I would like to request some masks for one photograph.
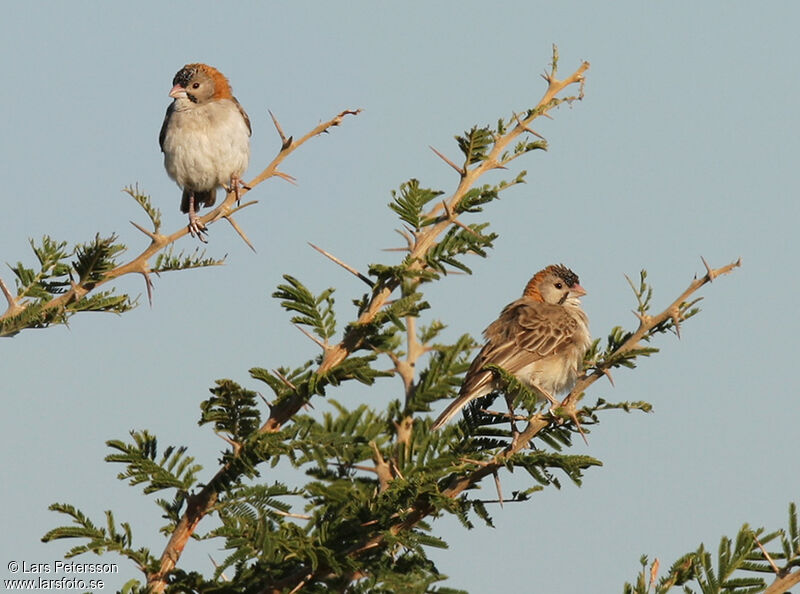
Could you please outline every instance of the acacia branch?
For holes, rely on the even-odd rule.
[[[503,151],[520,135],[529,133],[529,126],[532,121],[557,105],[552,99],[567,86],[583,80],[583,74],[590,65],[585,61],[570,77],[562,81],[550,78],[545,95],[528,117],[518,120],[517,125],[507,133],[496,138],[492,149],[486,159],[471,169],[466,169],[453,195],[446,201],[431,208],[426,216],[432,217],[443,208],[448,215],[424,230],[408,238],[411,268],[416,271],[425,270],[425,254],[436,246],[436,240],[455,222],[457,206],[482,175],[498,166]],[[202,518],[212,510],[218,498],[217,480],[227,473],[230,466],[226,464],[199,493],[192,497],[186,511],[177,525],[162,555],[159,572],[148,576],[148,586],[156,593],[165,591],[167,575],[175,566],[183,549]],[[361,111],[343,111],[335,118],[322,124],[297,141],[286,138],[276,120],[276,126],[283,141],[283,147],[271,164],[247,185],[252,187],[276,173],[278,166],[289,152],[310,138],[327,131],[331,127],[339,124],[346,115],[355,115]],[[357,331],[346,331],[341,342],[326,349],[317,373],[323,375],[342,362],[363,343]],[[283,399],[270,408],[270,418],[260,427],[259,432],[276,432],[304,405],[304,399],[296,393]],[[390,280],[374,287],[368,305],[354,326],[370,323],[400,285],[397,280]],[[395,534],[405,525],[412,526],[433,510],[427,509],[413,510],[404,523],[392,529]],[[283,580],[282,584],[297,587],[310,578],[306,569],[299,580]],[[235,197],[229,195],[219,209],[232,206]],[[201,220],[205,223],[211,221],[217,214],[211,213]],[[379,546],[380,539],[374,543],[366,542],[365,547]],[[416,352],[406,364],[419,356]],[[410,434],[411,422],[405,427]],[[246,193],[246,189],[238,195]]]
[[[485,159],[470,169],[465,167],[457,188],[447,200],[433,206],[425,216],[432,218],[442,209],[446,215],[430,226],[408,237],[410,268],[412,272],[426,269],[425,255],[435,247],[438,239],[456,221],[458,205],[481,176],[520,155],[515,155],[500,163],[501,156],[508,146],[521,135],[529,133],[532,121],[557,106],[556,96],[568,86],[583,81],[583,74],[590,65],[585,61],[568,79],[558,80],[554,76],[556,55],[554,55],[554,69],[548,80],[548,88],[536,108],[530,111],[528,117],[516,119],[517,125],[505,134],[495,137],[493,147]],[[154,592],[163,592],[167,576],[174,567],[183,548],[202,518],[211,511],[217,500],[216,480],[212,480],[194,497],[173,533],[162,555],[160,571],[148,577],[148,583]],[[317,373],[320,377],[341,363],[362,345],[362,338],[357,329],[346,331],[340,342],[326,349]],[[304,399],[296,393],[283,399],[270,408],[270,418],[260,427],[259,432],[277,432],[304,404]],[[391,295],[401,285],[395,278],[374,286],[367,306],[354,327],[372,322],[381,309],[390,302]],[[346,111],[327,123],[320,126],[298,141],[287,139],[276,122],[284,147],[274,161],[248,185],[252,186],[274,174],[283,157],[283,152],[339,123],[344,116],[358,112]],[[475,471],[468,483],[456,482],[445,491],[448,496],[454,497],[470,485],[497,470],[503,462],[497,462]],[[434,510],[428,506],[421,504],[418,508],[410,510],[404,521],[390,530],[395,534],[412,526]],[[265,591],[280,591],[284,588],[301,587],[315,572],[304,569],[298,579],[287,578],[274,590],[269,588]],[[383,539],[382,535],[365,542],[362,546],[352,550],[351,554],[379,546]],[[405,363],[410,366],[420,353],[409,354]],[[229,468],[228,464],[217,473],[215,478],[224,476]],[[409,335],[410,345],[417,339]],[[410,434],[411,422],[406,428]]]
[[[455,476],[440,493],[446,497],[455,498],[476,485],[485,478],[494,475],[505,466],[509,458],[526,448],[532,439],[551,423],[558,422],[549,415],[538,413],[530,417],[524,430],[501,452],[488,461],[477,461],[461,460],[466,464],[474,465],[479,467],[462,476]],[[706,275],[693,281],[686,290],[659,314],[642,318],[636,332],[632,335],[610,355],[608,359],[636,348],[643,337],[661,323],[674,317],[676,309],[705,284],[717,277],[730,272],[741,265],[741,259],[716,269],[708,268]],[[436,508],[427,501],[420,501],[404,514],[406,518],[389,528],[388,532],[394,536],[411,529],[426,517],[436,512]],[[574,402],[588,387],[604,375],[602,362],[593,373],[580,378],[573,389],[561,403],[561,407],[574,409]],[[368,538],[348,550],[345,554],[355,557],[384,544],[386,540],[386,532],[384,531]],[[308,568],[300,568],[296,573],[264,589],[264,593],[276,593],[297,582],[301,574],[305,578],[308,574]],[[777,580],[767,592],[783,592],[786,588],[800,581],[800,571]],[[322,574],[327,570],[320,568],[317,573]]]
[[[151,592],[158,593],[164,592],[167,584],[167,576],[175,567],[188,541],[194,533],[200,521],[212,510],[218,499],[218,483],[230,470],[232,464],[228,463],[222,467],[210,481],[197,493],[187,498],[187,507],[172,533],[160,558],[160,566],[158,571],[146,577]],[[264,170],[246,185],[251,189],[273,176],[283,177],[277,173],[277,167],[286,157],[310,139],[328,131],[331,127],[338,126],[346,115],[357,115],[362,110],[346,110],[329,120],[320,124],[297,141],[286,139],[277,121],[273,118],[282,140],[282,147],[278,154]],[[146,270],[149,258],[165,246],[189,232],[184,228],[169,236],[158,235],[147,249],[134,260],[110,273],[115,278],[128,272]],[[234,192],[229,192],[221,205],[200,219],[206,224],[223,217],[227,217],[238,209],[233,205],[237,198]],[[243,188],[239,192],[239,199],[249,190]],[[157,240],[159,244],[156,250]]]
[[[798,570],[778,578],[764,591],[764,594],[783,594],[789,591],[788,589],[795,585],[800,583],[800,570]]]
[[[357,115],[361,110],[344,110],[331,119],[319,124],[298,140],[287,139],[274,117],[274,121],[282,140],[282,146],[278,153],[265,169],[238,191],[229,191],[221,205],[199,218],[203,225],[209,225],[223,217],[227,219],[252,249],[249,242],[230,215],[249,204],[235,206],[236,201],[261,183],[272,177],[288,178],[287,174],[280,172],[277,168],[287,157],[310,139],[327,132],[333,127],[340,125],[346,115]],[[147,280],[150,272],[150,260],[158,253],[188,233],[188,228],[184,226],[170,235],[164,235],[157,231],[151,232],[136,224],[132,224],[150,238],[150,244],[133,259],[107,272],[102,279],[75,283],[64,293],[42,305],[42,312],[54,310],[64,311],[70,304],[82,299],[86,294],[115,279],[130,273],[142,274]],[[7,310],[0,316],[0,321],[20,314],[32,301],[24,301],[13,297],[3,283],[0,287],[8,302]]]
[[[516,125],[504,134],[495,137],[492,149],[484,159],[470,168],[458,169],[461,174],[458,186],[449,198],[433,206],[422,218],[427,219],[435,218],[440,211],[444,210],[446,214],[435,223],[408,237],[408,247],[409,272],[418,272],[427,269],[426,255],[435,248],[439,239],[456,221],[458,205],[483,175],[516,158],[523,153],[511,156],[500,162],[504,152],[519,136],[530,133],[530,124],[536,119],[558,106],[561,101],[556,96],[571,85],[578,83],[582,85],[585,71],[589,68],[589,63],[584,61],[577,70],[564,80],[555,79],[557,53],[554,47],[554,67],[547,79],[548,87],[544,95],[535,108],[524,118],[518,116]],[[345,332],[340,342],[332,346],[327,350],[317,371],[318,375],[322,376],[341,363],[352,353],[361,347],[364,342],[358,327],[371,323],[384,306],[388,303],[393,293],[401,285],[397,279],[389,279],[374,287],[366,308],[349,330]],[[278,431],[302,406],[304,399],[299,395],[293,395],[286,398],[279,407],[272,408],[270,417],[264,426],[267,431]],[[573,101],[581,96],[567,98]]]
[[[692,281],[684,292],[660,313],[654,316],[639,316],[639,327],[629,338],[606,358],[606,362],[601,362],[596,366],[591,374],[586,374],[578,380],[575,386],[562,402],[562,406],[568,408],[573,407],[579,396],[591,385],[610,371],[614,357],[627,353],[640,347],[642,341],[653,329],[667,320],[682,321],[681,314],[681,305],[686,303],[689,297],[706,284],[711,282],[720,275],[728,274],[741,265],[741,258],[731,263],[713,270],[706,265],[707,271],[705,275]]]
[[[497,456],[496,459],[466,476],[454,479],[444,492],[447,497],[455,497],[487,476],[503,467],[508,457],[526,448],[529,442],[543,429],[554,421],[546,415],[535,414],[516,440]],[[714,278],[730,272],[741,265],[741,259],[732,263],[711,271],[701,278],[694,280],[684,292],[659,314],[641,321],[639,327],[635,333],[610,355],[614,356],[635,349],[644,335],[659,324],[673,316],[674,309],[686,301],[688,297]],[[604,375],[601,370],[580,379],[560,405],[565,408],[572,407],[579,396],[592,384]],[[401,525],[399,529],[405,529],[415,524],[426,515],[422,509],[417,512],[422,514],[408,526],[409,519]]]
[[[1,278],[0,279],[0,288],[7,302],[7,312],[2,316],[0,316],[0,320],[7,316],[12,316],[22,312],[25,308],[21,306]]]

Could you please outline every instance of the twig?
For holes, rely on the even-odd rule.
[[[297,586],[290,591],[289,594],[295,594],[301,590],[302,588],[314,574],[313,572],[310,572],[306,574],[306,575],[297,585]]]
[[[276,369],[274,369],[273,372],[285,385],[291,389],[296,391],[297,387],[280,372]]]
[[[553,76],[548,79],[548,88],[543,97],[529,115],[506,133],[495,137],[492,147],[481,162],[468,169],[454,168],[463,173],[457,187],[451,196],[441,203],[436,203],[422,217],[427,220],[437,217],[443,208],[446,214],[455,212],[459,204],[484,174],[519,157],[522,153],[515,154],[500,162],[508,147],[521,135],[530,133],[530,123],[557,105],[556,96],[569,85],[583,82],[583,74],[590,65],[585,61],[570,77],[559,81]],[[338,344],[330,346],[316,372],[322,376],[341,363],[364,343],[360,328],[371,322],[393,297],[393,293],[400,287],[401,281],[394,277],[375,284],[369,300],[358,319],[346,331]],[[407,236],[409,270],[411,274],[423,271],[427,268],[426,254],[437,246],[438,238],[454,224],[449,214],[413,234],[413,240]],[[498,454],[496,461],[472,472],[466,477],[455,478],[442,492],[444,496],[455,497],[504,465],[506,457],[518,450]],[[284,399],[280,407],[272,408],[270,417],[262,429],[268,431],[278,431],[302,406],[302,398],[294,395]],[[404,520],[389,529],[389,533],[397,534],[412,527],[435,509],[429,504],[421,501],[404,515]],[[381,545],[385,540],[387,532],[381,532],[348,549],[349,554],[354,556]],[[277,592],[307,579],[307,568],[301,568],[298,572],[281,579],[278,585],[268,587],[265,591]],[[549,421],[540,421],[536,415],[521,436],[525,439],[515,440],[517,450],[528,443]],[[432,149],[452,167],[452,163],[437,151]],[[541,423],[537,430],[536,423]]]
[[[146,270],[141,272],[146,284],[146,290],[148,298],[148,304],[152,307],[153,302],[152,298],[153,290],[153,284],[148,270]]]
[[[513,117],[518,124],[524,131],[533,135],[543,140],[547,140],[544,136],[537,132],[531,129],[525,124],[520,120],[519,114],[513,113]]]
[[[275,176],[285,180],[292,184],[297,185],[296,178],[286,173],[279,171],[276,170],[274,173]]]
[[[0,277],[0,288],[8,304],[7,311],[0,319],[7,316],[11,317],[23,311],[25,308],[19,305],[8,288],[4,281]]]
[[[217,500],[216,479],[223,476],[229,471],[230,465],[226,464],[217,473],[191,500],[172,533],[160,557],[160,565],[158,571],[147,576],[148,589],[155,594],[163,593],[166,588],[168,575],[175,567],[188,541],[194,533],[199,523],[213,508]],[[333,118],[318,125],[297,141],[285,137],[275,117],[271,115],[281,137],[282,145],[278,154],[269,165],[246,186],[253,188],[276,173],[278,165],[290,154],[310,139],[341,123],[345,116],[360,114],[360,110],[344,110]],[[111,272],[100,284],[134,270],[141,272],[148,259],[164,246],[157,246],[154,241],[142,254],[132,261]],[[211,221],[220,211],[230,215],[237,210],[232,207],[237,198],[234,192],[230,192],[223,203],[216,209],[201,219],[205,222]],[[189,232],[185,227],[165,239],[165,245],[174,241]],[[295,386],[279,372],[275,371],[275,375],[295,391]],[[283,408],[279,402],[270,407],[271,415]],[[49,303],[62,299],[62,303],[68,303],[71,297],[63,296]],[[266,422],[261,431],[269,431],[270,425]],[[239,192],[239,198],[248,191],[246,188]],[[245,208],[246,203],[238,208]]]
[[[362,110],[358,109],[355,110],[345,110],[329,120],[318,125],[302,137],[296,141],[289,137],[288,139],[282,136],[283,145],[280,151],[273,161],[247,185],[253,187],[268,178],[273,176],[279,165],[288,155],[310,139],[321,134],[326,132],[331,128],[339,125],[347,115],[358,115]],[[273,122],[275,122],[277,128],[277,120],[273,117]],[[282,134],[281,130],[278,134]]]
[[[269,109],[268,112],[272,120],[281,139],[282,145],[282,150],[291,145],[292,139],[291,137],[287,138],[282,129],[277,119],[273,113]]]
[[[502,487],[497,470],[494,470],[493,474],[495,486],[498,495],[498,499],[501,509],[503,506],[503,502]]]
[[[652,588],[655,585],[658,573],[659,565],[660,567],[660,562],[658,558],[655,558],[651,566],[650,575],[650,580],[649,584],[648,589]]]
[[[151,239],[152,241],[157,242],[159,239],[159,235],[154,233],[150,231],[133,221],[129,221],[133,226]]]
[[[323,349],[323,352],[327,347],[327,345],[321,341],[316,337],[310,333],[301,326],[297,324],[293,324],[295,328],[302,332],[303,334],[314,342]]]
[[[375,285],[373,281],[335,256],[312,243],[308,242],[311,247],[348,271],[370,286],[371,288]]]
[[[507,459],[522,449],[542,430],[552,422],[543,415],[537,415],[532,417],[525,428],[513,442],[503,451],[495,456],[492,461],[484,463],[477,469],[464,476],[455,476],[447,487],[442,490],[442,495],[453,498],[457,497],[466,490],[472,487],[504,466]],[[420,503],[407,515],[404,520],[391,528],[390,533],[395,535],[414,526],[435,510],[430,504]],[[712,271],[701,279],[694,281],[675,302],[685,302],[686,298],[708,282],[711,276],[716,277],[729,272],[741,265],[741,260],[737,261]],[[647,330],[651,329],[668,317],[669,307],[660,314],[652,317],[649,324],[638,331],[617,349],[616,353],[633,348]],[[562,408],[571,405],[595,381],[603,375],[595,373],[580,379],[568,396],[561,403]],[[380,545],[385,539],[384,534],[378,534],[367,539],[351,549],[350,554],[355,555]],[[767,590],[774,594],[786,590]],[[800,572],[798,572],[796,581],[800,581]]]
[[[799,583],[800,583],[800,569],[776,579],[764,592],[763,594],[784,594],[788,592],[791,587]]]
[[[754,532],[752,535],[755,542],[759,548],[776,575],[780,576],[781,572],[769,553],[757,537]]]
[[[224,441],[230,445],[234,453],[238,453],[241,449],[242,445],[241,444],[226,436],[219,432],[215,431],[215,434]]]
[[[219,569],[219,566],[210,554],[208,556],[213,565],[215,569]],[[219,575],[226,581],[230,581],[228,577],[226,576],[224,572],[223,572]]]
[[[647,316],[637,315],[640,321],[638,329],[621,345],[612,353],[609,359],[613,359],[615,355],[623,354],[635,349],[639,346],[640,341],[646,336],[649,331],[673,316],[674,308],[687,301],[688,297],[694,293],[713,278],[729,273],[736,268],[741,266],[741,257],[738,260],[714,270],[709,269],[704,277],[693,280],[685,291],[679,296],[660,313],[654,316]],[[562,406],[572,405],[583,392],[600,377],[605,374],[605,370],[610,369],[610,364],[595,366],[596,372],[580,378],[572,390],[561,403]]]
[[[287,512],[277,509],[273,509],[271,512],[281,516],[286,517],[297,519],[308,520],[312,519],[312,516],[303,514],[299,514]]]
[[[457,165],[439,151],[430,145],[429,147],[432,151],[449,165],[458,172],[461,177],[465,176],[465,170]]]
[[[89,281],[85,285],[74,284],[69,290],[45,303],[41,307],[42,313],[52,310],[63,310],[71,303],[78,300],[90,291],[127,274],[138,273],[145,275],[149,272],[148,261],[163,249],[189,233],[188,229],[185,225],[170,235],[149,232],[137,224],[132,224],[150,238],[150,244],[133,259],[107,272],[102,279]],[[255,202],[249,202],[234,208],[234,203],[245,194],[267,179],[274,176],[287,179],[292,177],[277,170],[278,165],[308,140],[325,132],[330,128],[340,125],[344,118],[349,115],[357,115],[361,110],[344,110],[331,119],[319,124],[297,141],[286,138],[273,115],[273,121],[278,129],[282,142],[281,149],[269,165],[251,181],[243,185],[239,192],[229,191],[224,201],[216,208],[200,218],[202,224],[207,225],[221,218],[225,218],[231,214]],[[19,313],[28,305],[16,303],[0,315],[0,321]],[[228,219],[249,246],[254,249],[251,243],[235,223]],[[148,298],[152,302],[152,284],[148,283]],[[164,583],[154,591],[159,592],[163,591]]]
[[[253,245],[247,236],[235,220],[232,215],[228,214],[223,216],[231,225],[243,240],[255,254],[256,251]]]

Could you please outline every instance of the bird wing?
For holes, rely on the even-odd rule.
[[[572,345],[579,329],[578,322],[561,306],[538,302],[523,298],[506,306],[497,320],[484,331],[486,343],[472,363],[466,375],[458,396],[446,408],[432,426],[434,430],[444,425],[468,403],[492,391],[494,376],[490,370],[483,370],[484,366],[491,364],[498,366],[515,375],[532,363],[562,351]]]
[[[247,114],[241,105],[235,97],[232,97],[233,101],[237,107],[243,118],[244,119],[248,129],[248,135],[252,135],[252,131],[251,124],[249,118]]]
[[[162,152],[167,129],[170,119],[174,110],[174,102],[171,102],[168,107],[166,111],[165,117],[160,131],[159,138],[159,144]],[[249,121],[248,126],[249,128]]]
[[[530,357],[534,360],[544,358],[560,352],[572,345],[579,328],[579,323],[564,307],[545,303],[528,303],[524,301],[514,308],[514,312],[507,331],[513,335],[513,341],[516,347],[515,351],[523,353],[523,357]]]
[[[498,319],[489,326],[484,333],[487,342],[470,367],[460,393],[477,397],[479,391],[486,392],[494,377],[490,371],[480,371],[485,365],[492,364],[498,366],[513,374],[517,374],[531,364],[566,349],[573,343],[578,327],[578,322],[567,313],[563,307],[521,299],[512,303],[505,308]]]

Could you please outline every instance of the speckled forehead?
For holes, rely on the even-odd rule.
[[[182,87],[186,87],[196,72],[196,69],[188,66],[185,66],[176,74],[173,80],[173,85],[179,85]]]
[[[563,265],[555,265],[551,267],[552,272],[553,272],[563,280],[569,287],[573,287],[574,285],[579,284],[579,279],[577,275],[572,271],[568,268]]]

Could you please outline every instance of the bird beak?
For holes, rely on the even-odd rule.
[[[579,297],[583,296],[587,294],[587,291],[579,284],[575,284],[570,288],[570,292],[571,296],[578,297]]]
[[[169,93],[169,96],[176,99],[187,98],[187,94],[185,88],[178,84],[175,84]]]

